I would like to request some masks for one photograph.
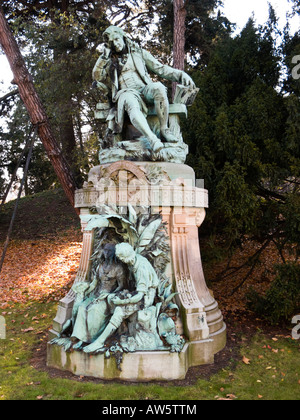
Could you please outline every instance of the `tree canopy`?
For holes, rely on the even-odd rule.
[[[260,244],[258,250],[248,259],[249,274],[262,253],[270,243],[275,244],[281,263],[285,266],[291,264],[286,260],[285,251],[289,250],[293,262],[298,264],[300,252],[300,184],[299,113],[300,109],[299,80],[293,77],[293,57],[300,54],[299,33],[290,35],[287,27],[280,37],[280,46],[278,40],[277,20],[274,12],[271,8],[269,21],[263,26],[257,26],[251,18],[239,35],[223,37],[217,44],[205,69],[194,71],[193,75],[200,92],[190,112],[188,121],[185,125],[185,137],[189,142],[190,152],[187,163],[195,168],[197,177],[203,179],[210,195],[210,208],[206,222],[206,231],[211,237],[210,244],[215,256],[218,255],[217,241],[228,254],[243,243],[246,238],[252,238]],[[283,284],[280,276],[284,276],[284,283],[290,275],[299,284],[298,270],[293,266],[280,270],[276,288]],[[266,309],[277,304],[264,301]],[[246,281],[247,277],[240,280],[241,284]]]
[[[168,31],[155,30],[153,19],[159,21],[158,28],[167,23],[168,29],[172,27],[172,3],[164,0],[157,2],[150,0],[143,2],[135,0],[121,2],[113,0],[101,1],[25,1],[3,0],[3,6],[6,16],[23,51],[27,66],[34,80],[36,87],[48,114],[51,118],[51,124],[65,156],[72,170],[78,186],[82,184],[84,178],[91,165],[96,163],[97,150],[98,146],[96,133],[101,133],[102,126],[97,125],[93,118],[93,110],[98,99],[96,91],[92,89],[91,72],[98,55],[97,46],[102,42],[101,34],[111,21],[122,26],[132,33],[134,26],[136,35],[142,43],[152,34],[151,40],[147,43],[154,53],[161,48],[161,39],[167,45],[172,45]],[[6,118],[7,126],[1,135],[0,142],[4,152],[3,159],[0,165],[11,173],[25,144],[25,138],[30,129],[27,114],[17,94],[15,94],[1,100],[1,115]],[[34,193],[48,188],[58,181],[41,144],[37,143],[35,147],[26,188],[26,193]],[[197,21],[199,30],[201,19],[208,21],[209,14],[219,2],[210,0],[204,3],[188,6],[187,26]],[[170,62],[171,49],[166,47],[164,54],[165,60]],[[206,32],[206,38],[212,38],[216,34]],[[91,126],[94,130],[87,133],[86,126]]]
[[[200,93],[190,114],[185,134],[190,143],[190,152],[189,162],[196,170],[198,177],[205,179],[212,200],[211,217],[225,227],[232,241],[239,238],[241,234],[257,229],[257,233],[269,230],[274,234],[273,217],[265,211],[287,202],[283,190],[289,193],[298,192],[296,179],[299,175],[299,137],[295,138],[297,122],[294,114],[299,110],[299,83],[289,78],[288,72],[282,80],[282,58],[272,35],[272,21],[264,28],[256,28],[251,18],[240,34],[233,38],[228,37],[219,42],[205,71],[196,71],[193,75],[200,89]],[[286,49],[290,47],[286,42],[282,48]],[[289,88],[291,95],[284,94]],[[216,231],[221,227],[215,223]]]

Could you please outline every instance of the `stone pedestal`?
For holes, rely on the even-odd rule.
[[[213,362],[215,354],[224,348],[226,341],[226,327],[217,303],[206,284],[203,272],[199,245],[198,230],[205,218],[205,210],[208,206],[208,193],[205,189],[196,187],[195,174],[191,167],[179,164],[119,161],[114,163],[97,166],[91,170],[88,181],[82,190],[76,191],[75,206],[80,208],[83,232],[83,249],[77,276],[75,282],[87,281],[90,267],[90,258],[93,246],[93,231],[85,231],[85,225],[93,205],[101,212],[101,207],[115,205],[127,212],[128,202],[134,207],[150,206],[152,213],[161,213],[168,231],[170,251],[170,261],[165,274],[172,281],[174,288],[178,293],[176,298],[180,311],[180,317],[177,323],[177,333],[186,336],[186,345],[181,353],[170,353],[165,351],[125,353],[121,371],[116,368],[115,359],[105,359],[104,355],[90,356],[80,351],[66,352],[60,346],[48,344],[48,365],[54,367],[68,370],[76,374],[107,379],[137,380],[137,381],[183,379],[189,367]],[[57,314],[49,338],[59,335],[65,321],[70,318],[75,294],[71,291],[66,297],[59,302]]]

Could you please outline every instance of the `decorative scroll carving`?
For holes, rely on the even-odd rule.
[[[188,243],[188,236],[189,230],[187,216],[185,213],[179,214],[173,214],[173,222],[171,239],[172,247],[173,266],[175,274],[176,285],[176,289],[179,293],[178,298],[185,312],[185,327],[189,334],[189,339],[206,339],[209,335],[209,329],[207,323],[204,307],[197,294],[194,284],[194,280],[191,273],[188,253],[189,247],[193,245]]]

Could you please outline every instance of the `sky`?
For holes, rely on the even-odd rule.
[[[263,24],[268,20],[269,10],[268,2],[272,5],[279,19],[279,25],[282,29],[286,23],[286,13],[292,11],[292,4],[287,0],[223,0],[224,6],[222,9],[225,16],[232,22],[237,24],[237,32],[239,32],[245,25],[250,17],[254,13],[257,24]],[[300,23],[300,18],[298,16],[293,19],[292,32],[294,32],[299,29]]]
[[[286,23],[286,13],[291,11],[292,7],[290,2],[287,0],[223,0],[224,4],[222,10],[224,14],[229,20],[237,25],[236,33],[239,33],[253,13],[257,24],[264,24],[268,18],[268,3],[270,2],[274,8],[279,18],[279,25],[282,29]],[[0,55],[0,93],[6,93],[11,81],[13,77],[6,59],[4,55]],[[296,16],[292,21],[291,30],[292,33],[298,30],[300,26],[300,17]]]

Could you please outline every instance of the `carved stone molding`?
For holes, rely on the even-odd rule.
[[[90,173],[89,180],[82,189],[76,191],[75,196],[75,208],[81,208],[92,207],[96,202],[98,206],[108,206],[112,205],[123,206],[127,204],[142,206],[159,206],[188,207],[202,209],[208,207],[208,193],[206,189],[194,187],[194,178],[187,179],[178,177],[174,179],[170,178],[165,169],[158,164],[146,165],[140,164],[138,165],[132,162],[122,161],[106,165],[102,165],[93,169]]]

